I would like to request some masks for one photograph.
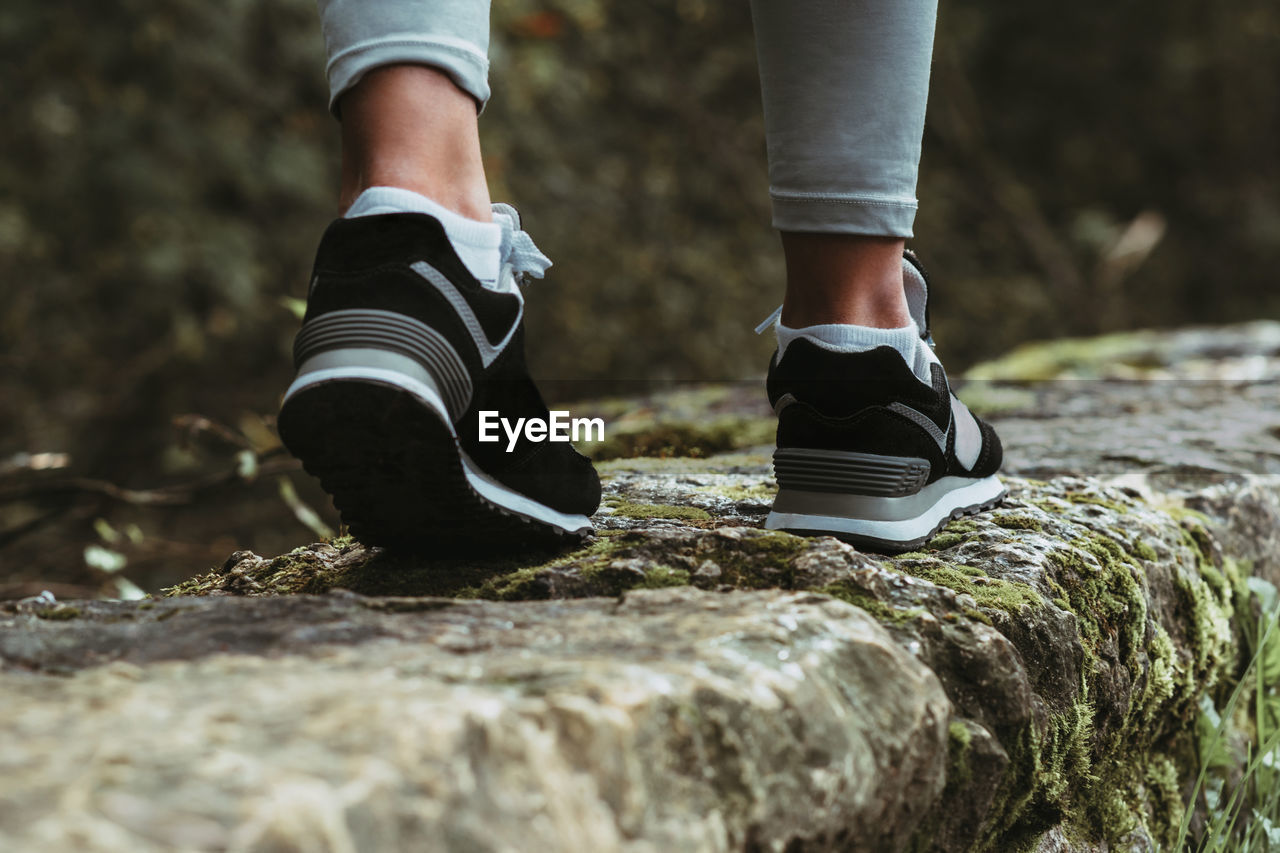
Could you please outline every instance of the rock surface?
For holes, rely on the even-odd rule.
[[[498,561],[430,562],[337,540],[268,559],[244,551],[179,589],[185,596],[138,603],[29,601],[0,608],[0,850],[380,850],[432,845],[467,850],[1153,849],[1169,845],[1193,776],[1196,706],[1240,667],[1234,619],[1250,604],[1246,574],[1280,580],[1280,417],[1275,386],[1239,372],[1272,343],[1250,326],[1237,350],[1210,352],[1222,365],[1216,381],[971,382],[961,394],[995,418],[1008,448],[1009,499],[998,510],[952,523],[920,552],[885,559],[828,538],[806,539],[759,530],[773,494],[767,446],[750,446],[766,428],[740,388],[674,396],[668,421],[629,429],[610,451],[678,452],[682,457],[605,460],[606,494],[597,537],[574,552]],[[712,430],[695,418],[699,405],[711,405],[718,420]]]
[[[142,613],[129,605],[94,603],[52,632],[6,630],[3,655],[12,665],[38,661],[46,671],[101,658],[115,662],[63,680],[11,671],[0,675],[5,696],[21,696],[26,713],[4,719],[10,748],[0,754],[1,849],[133,849],[424,849],[423,838],[454,849],[652,850],[778,847],[800,837],[814,844],[889,850],[902,844],[942,787],[950,705],[935,676],[862,611],[821,595],[756,593],[726,596],[685,589],[634,592],[624,598],[516,605],[429,599],[365,599],[355,595],[165,601]],[[6,615],[10,626],[43,619],[28,605]],[[73,776],[76,790],[51,798]]]

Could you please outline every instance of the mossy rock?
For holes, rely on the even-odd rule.
[[[631,590],[691,586],[711,591],[775,589],[805,591],[842,600],[869,613],[905,647],[930,665],[948,692],[964,734],[952,725],[951,778],[935,818],[921,824],[917,841],[924,849],[1017,849],[1051,829],[1097,844],[1114,844],[1134,833],[1165,845],[1182,812],[1167,783],[1191,773],[1187,720],[1195,718],[1198,700],[1231,670],[1235,657],[1231,620],[1240,573],[1215,550],[1213,538],[1195,516],[1174,517],[1126,492],[1071,477],[1044,483],[1009,479],[1010,498],[996,511],[953,521],[918,552],[887,558],[860,552],[831,538],[806,538],[726,523],[712,511],[614,496],[608,502],[616,516],[651,527],[607,531],[564,553],[527,554],[503,560],[430,561],[367,550],[348,540],[316,545],[270,560],[239,553],[223,567],[169,592],[266,595],[346,588],[363,594],[432,595],[505,602],[626,595]],[[941,816],[960,805],[983,816],[959,824]],[[615,474],[643,482],[645,460],[617,461],[634,465]],[[763,494],[770,486],[760,479],[744,496]]]

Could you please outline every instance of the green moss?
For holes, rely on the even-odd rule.
[[[1033,391],[1023,388],[986,382],[965,382],[957,393],[960,398],[972,412],[983,417],[1033,409],[1037,406],[1037,394]]]
[[[1005,513],[1001,513],[991,516],[990,520],[999,527],[1012,530],[1029,530],[1039,532],[1043,530],[1043,526],[1039,520],[1031,516]]]
[[[915,619],[928,612],[924,607],[917,607],[902,609],[895,608],[881,601],[860,588],[847,581],[841,581],[814,591],[826,594],[862,609],[882,624],[901,624]]]
[[[1050,715],[1047,733],[1041,743],[1039,759],[1039,784],[1035,795],[1047,812],[1057,808],[1065,801],[1072,786],[1079,786],[1091,777],[1091,742],[1093,738],[1093,711],[1086,701],[1077,701],[1066,712]]]
[[[1212,542],[1189,525],[1183,541],[1196,557],[1195,571],[1173,573],[1189,614],[1178,621],[1185,623],[1197,663],[1184,667],[1165,628],[1148,621],[1144,574],[1138,561],[1158,558],[1151,546],[1138,543],[1128,547],[1102,533],[1089,533],[1048,554],[1055,605],[1074,614],[1084,654],[1078,700],[1066,712],[1051,712],[1043,723],[1000,735],[1011,763],[994,802],[984,848],[1011,849],[1030,845],[1044,829],[1063,822],[1086,841],[1116,843],[1140,824],[1158,841],[1167,845],[1181,818],[1178,766],[1172,757],[1169,725],[1193,708],[1203,686],[1213,680],[1212,666],[1222,666],[1230,640],[1230,597],[1238,572],[1232,565],[1214,566]],[[1116,662],[1127,671],[1134,687],[1130,706],[1118,721],[1112,716],[1103,732],[1095,729],[1094,690]],[[1103,649],[1118,654],[1120,660],[1101,666]],[[1193,764],[1183,761],[1184,773]]]
[[[1104,636],[1119,636],[1121,640],[1120,652],[1133,673],[1140,669],[1136,656],[1141,649],[1146,628],[1146,598],[1137,577],[1137,567],[1132,559],[1117,542],[1099,534],[1093,533],[1072,542],[1069,548],[1051,552],[1048,559],[1060,567],[1058,583],[1063,587],[1072,610],[1077,615],[1088,650],[1096,654]]]
[[[334,588],[349,589],[365,595],[410,596],[452,596],[468,592],[488,581],[524,569],[534,569],[613,547],[612,531],[605,531],[584,546],[570,552],[533,548],[519,555],[487,556],[480,554],[430,559],[414,553],[366,552],[358,557],[348,554],[337,568],[309,548],[301,548],[231,576],[217,569],[162,591],[164,596],[201,595],[224,591],[257,595],[294,594],[320,594]]]
[[[1145,542],[1139,541],[1134,547],[1134,554],[1144,560],[1152,563],[1158,559],[1158,554],[1152,546]]]
[[[1186,634],[1192,658],[1187,676],[1203,683],[1231,657],[1227,652],[1235,647],[1232,620],[1238,589],[1243,583],[1232,583],[1241,573],[1232,561],[1225,559],[1220,570],[1213,560],[1213,550],[1207,539],[1196,535],[1193,530],[1203,533],[1203,528],[1193,521],[1184,521],[1183,540],[1196,557],[1195,574],[1179,572],[1173,576],[1182,609],[1188,614]],[[1247,600],[1247,594],[1241,600]]]
[[[1069,503],[1094,505],[1108,509],[1120,514],[1125,514],[1131,508],[1123,503],[1107,499],[1095,494],[1084,492],[1068,492],[1065,496]]]
[[[1074,785],[1080,791],[1091,791],[1093,779],[1090,769],[1090,751],[1092,739],[1092,712],[1087,703],[1080,701],[1064,712],[1050,715],[1042,729],[1033,722],[1008,738],[1005,746],[1011,763],[993,800],[982,848],[1003,850],[1028,849],[1034,840],[1047,829],[1061,822],[1068,807],[1068,796]]]
[[[971,762],[973,732],[970,727],[981,728],[979,724],[954,718],[948,724],[948,746],[945,785],[941,798],[942,803],[951,803],[973,779],[974,771]],[[942,809],[934,808],[919,823],[906,849],[912,853],[926,853],[939,849],[936,839],[940,826],[948,819]]]
[[[1104,758],[1095,774],[1098,781],[1087,804],[1087,821],[1079,821],[1088,827],[1093,838],[1109,839],[1113,844],[1141,826],[1156,843],[1156,849],[1174,850],[1177,831],[1183,815],[1183,802],[1178,766],[1170,755],[1184,751],[1174,742],[1157,751],[1144,745],[1121,756]],[[1191,760],[1183,765],[1183,773],[1195,766]]]
[[[455,597],[466,599],[471,598],[502,601],[547,599],[549,591],[542,581],[543,570],[539,568],[524,568],[487,580],[478,587],[465,589],[458,592]]]
[[[644,580],[639,586],[643,588],[650,589],[685,586],[690,584],[690,574],[687,570],[662,566],[654,566],[647,572]]]
[[[243,570],[234,576],[217,569],[162,590],[161,594],[166,597],[191,595],[196,596],[232,590],[245,594],[279,594],[318,593],[326,591],[333,585],[327,583],[318,558],[304,548],[297,548],[287,554],[281,555],[251,570]]]
[[[980,527],[974,519],[965,517],[951,521],[927,543],[926,547],[931,551],[946,550],[967,541],[980,531]],[[899,555],[899,558],[908,558],[914,556],[929,556],[927,553]]]
[[[1146,688],[1140,702],[1147,723],[1155,723],[1155,717],[1166,702],[1177,695],[1195,692],[1196,688],[1194,684],[1180,683],[1181,676],[1175,649],[1167,631],[1157,623],[1149,642],[1147,655],[1149,663]]]
[[[208,594],[212,590],[218,588],[223,576],[219,573],[215,572],[208,572],[159,590],[161,597],[196,596]]]
[[[642,581],[630,575],[631,583],[626,583],[620,573],[615,572],[612,577],[604,577],[601,571],[612,562],[628,553],[640,539],[633,534],[619,533],[615,535],[598,537],[586,546],[533,566],[526,566],[489,577],[478,584],[459,589],[452,594],[456,597],[495,600],[523,600],[546,599],[551,595],[551,586],[548,577],[555,570],[571,565],[577,566],[585,587],[596,586],[595,594],[618,594],[627,588],[640,585]],[[592,589],[581,589],[581,594],[591,594]]]
[[[1051,515],[1060,515],[1070,507],[1070,503],[1062,498],[1055,496],[1028,498],[1028,503]]]
[[[953,782],[958,786],[968,782],[972,777],[972,771],[968,761],[968,755],[971,744],[972,735],[969,729],[962,721],[952,720],[948,728],[948,760],[947,785],[951,786]]]
[[[1162,511],[1181,522],[1192,521],[1204,526],[1210,525],[1213,521],[1204,513],[1181,505],[1173,504],[1160,507]]]
[[[740,541],[710,537],[673,553],[654,554],[648,536],[630,531],[601,531],[593,540],[572,551],[531,552],[515,556],[487,558],[479,555],[429,560],[420,555],[383,552],[347,553],[336,568],[331,554],[324,557],[311,548],[301,548],[250,568],[244,563],[234,576],[217,569],[163,591],[166,596],[231,593],[256,595],[322,593],[334,588],[349,589],[363,594],[408,597],[423,595],[510,600],[614,595],[639,586],[670,586],[690,583],[692,570],[709,559],[722,570],[714,583],[749,588],[796,588],[793,558],[811,544],[808,539],[779,532],[762,532]],[[695,522],[707,518],[704,512],[695,508],[660,507],[634,510],[650,517],[673,514]],[[623,561],[638,559],[645,569],[642,573]]]
[[[360,544],[354,536],[345,533],[324,541],[333,547],[341,551]]]
[[[722,573],[718,583],[740,588],[773,588],[796,589],[794,558],[811,546],[810,540],[788,533],[770,531],[764,535],[751,538],[747,548],[731,546],[727,543],[713,540],[710,547],[699,551],[699,557],[705,557],[720,566]]]
[[[776,487],[762,482],[744,486],[740,485],[726,486],[713,485],[698,487],[696,491],[714,494],[733,501],[742,502],[770,503],[778,493]]]
[[[923,559],[898,559],[887,565],[898,571],[973,597],[979,607],[989,610],[995,610],[1017,615],[1026,607],[1036,608],[1043,606],[1043,599],[1036,591],[1026,584],[988,577],[983,570],[970,566],[945,562],[935,557],[927,557]]]
[[[980,529],[978,523],[972,518],[965,517],[949,522],[944,529],[945,532],[968,534],[976,533]]]
[[[1230,570],[1218,571],[1209,559],[1212,543],[1189,530],[1184,542],[1198,555],[1196,572],[1173,574],[1190,614],[1184,622],[1198,664],[1184,667],[1167,632],[1158,624],[1148,622],[1144,578],[1136,558],[1151,558],[1140,542],[1130,551],[1113,539],[1093,532],[1050,554],[1057,603],[1075,614],[1086,658],[1081,673],[1080,703],[1069,716],[1052,716],[1046,735],[1029,739],[1013,759],[1031,766],[1010,776],[1015,786],[1034,778],[1035,794],[1021,803],[1012,786],[1003,806],[1007,814],[1016,814],[1015,826],[1033,826],[1056,810],[1089,839],[1116,843],[1141,823],[1152,836],[1168,845],[1181,817],[1177,767],[1172,762],[1168,737],[1169,722],[1193,706],[1204,685],[1213,681],[1211,667],[1222,663],[1229,642]],[[1105,641],[1114,640],[1119,661],[1135,684],[1131,705],[1117,725],[1114,720],[1104,735],[1093,731],[1092,694],[1100,669],[1097,663]]]
[[[608,505],[613,511],[614,515],[640,519],[665,519],[708,520],[712,517],[705,510],[695,507],[637,503],[614,498],[608,501]]]
[[[66,621],[78,618],[82,615],[80,609],[74,606],[66,604],[55,604],[55,605],[35,611],[35,615],[42,620],[55,621]]]
[[[545,563],[487,579],[481,583],[458,591],[460,597],[503,600],[594,595],[618,595],[633,588],[656,588],[687,585],[693,581],[690,568],[709,560],[721,569],[713,584],[747,589],[768,588],[795,589],[794,557],[809,546],[807,539],[789,534],[770,532],[756,535],[742,541],[710,539],[697,543],[686,553],[675,551],[661,555],[664,562],[650,564],[653,558],[646,549],[649,540],[641,533],[619,532],[612,536],[602,537],[589,546]],[[637,557],[645,570],[640,573],[630,561]]]
[[[1157,834],[1156,840],[1164,850],[1172,850],[1176,843],[1177,830],[1183,820],[1185,809],[1182,792],[1182,787],[1177,764],[1166,755],[1155,755],[1142,769],[1144,786],[1148,794],[1147,801],[1149,806],[1147,826],[1165,830]]]
[[[1041,739],[1034,723],[1001,738],[1009,759],[1009,764],[989,808],[984,836],[978,847],[983,850],[1005,849],[1024,846],[1027,839],[1036,837],[1052,824],[1046,821],[1031,819],[1029,807],[1034,799],[1041,761]]]
[[[961,611],[965,616],[989,626],[994,626],[993,620],[985,613],[974,608],[964,607]]]
[[[1118,333],[1088,338],[1069,338],[1021,345],[1000,359],[976,365],[966,372],[966,378],[979,380],[1040,381],[1064,377],[1088,378],[1104,375],[1118,366],[1129,367],[1129,373],[1138,373],[1165,365],[1164,357],[1158,352],[1160,341],[1156,333],[1144,331]]]
[[[967,537],[960,533],[948,532],[945,531],[932,538],[928,543],[928,547],[932,550],[945,550],[955,546],[967,540]]]

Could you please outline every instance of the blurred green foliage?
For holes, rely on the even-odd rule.
[[[122,0],[116,2],[5,0],[0,18],[0,461],[20,451],[70,451],[74,469],[129,486],[182,479],[211,459],[171,444],[171,416],[194,411],[230,424],[272,410],[290,375],[289,341],[297,322],[287,303],[304,293],[313,244],[336,207],[337,127],[327,112],[322,40],[311,0]],[[952,0],[942,4],[915,244],[935,273],[937,337],[949,364],[961,366],[1030,338],[1280,314],[1280,295],[1270,286],[1280,259],[1280,102],[1271,91],[1280,75],[1280,7],[1272,0],[1085,1],[1063,6]],[[494,6],[493,99],[481,120],[493,196],[518,204],[535,239],[557,265],[530,293],[530,338],[534,370],[544,378],[601,381],[674,378],[739,379],[761,375],[771,346],[749,330],[780,300],[783,268],[769,213],[753,41],[747,4],[684,0],[622,4],[593,0],[500,0]],[[271,550],[262,528],[291,518],[236,504],[213,527],[241,545]]]

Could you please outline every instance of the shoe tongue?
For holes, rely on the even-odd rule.
[[[903,262],[903,275],[905,296],[910,314],[920,332],[921,338],[927,338],[929,334],[926,309],[928,294],[926,280],[918,268],[904,257]]]

